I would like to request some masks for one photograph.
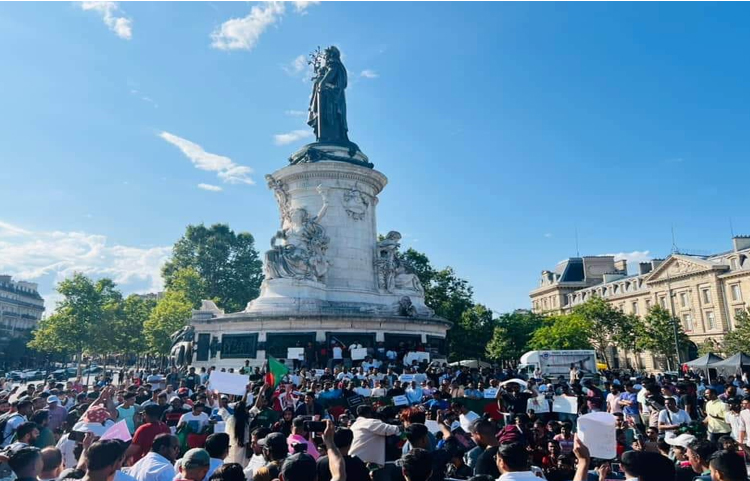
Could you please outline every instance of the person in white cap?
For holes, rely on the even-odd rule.
[[[49,413],[49,419],[48,428],[53,432],[58,431],[63,425],[69,412],[60,404],[62,404],[58,396],[54,395],[47,396],[47,401]]]

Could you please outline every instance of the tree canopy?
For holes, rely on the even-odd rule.
[[[203,298],[215,300],[218,306],[229,312],[235,312],[244,309],[248,302],[259,296],[259,290],[263,277],[261,260],[255,247],[253,234],[245,232],[235,233],[227,224],[215,224],[210,227],[201,224],[187,226],[185,234],[174,244],[172,258],[163,266],[162,273],[167,290],[183,290],[178,285],[185,282],[184,269],[191,269],[198,275],[200,282],[189,278],[190,287]],[[195,305],[195,298],[186,293],[191,304]]]
[[[750,353],[750,313],[748,310],[744,310],[736,315],[733,329],[724,336],[723,351],[728,355],[733,355],[740,352]]]

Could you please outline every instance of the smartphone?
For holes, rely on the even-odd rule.
[[[615,473],[619,473],[621,470],[620,463],[612,463],[611,462],[610,467],[611,472]]]
[[[77,431],[71,431],[68,436],[68,439],[77,442],[82,442],[84,439],[86,434],[85,432]]]
[[[304,421],[304,429],[309,433],[316,433],[325,431],[326,427],[326,423],[319,421]]]

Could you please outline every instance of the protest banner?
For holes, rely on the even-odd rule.
[[[352,361],[363,360],[367,355],[367,348],[362,347],[364,348],[361,348],[351,349],[350,354],[351,352],[351,357]]]
[[[578,401],[577,397],[573,396],[567,396],[564,395],[560,396],[554,396],[553,401],[552,411],[557,413],[561,413],[576,414],[578,410]]]
[[[239,395],[244,395],[246,391],[246,387],[248,383],[248,376],[216,371],[212,371],[209,378],[209,383],[210,389],[224,394]]]
[[[304,361],[304,348],[302,347],[290,347],[288,348],[287,349],[287,359],[297,360]]]
[[[550,413],[550,407],[548,401],[544,395],[539,396],[530,398],[527,402],[527,410],[533,410],[537,414]]]

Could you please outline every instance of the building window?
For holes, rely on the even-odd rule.
[[[638,305],[637,300],[636,302],[632,302],[632,313],[636,315],[640,314],[639,313]]]
[[[732,301],[741,301],[742,299],[740,285],[738,284],[734,284],[730,286],[731,292],[731,297]]]
[[[659,299],[659,303],[662,309],[666,309],[667,307],[666,302],[666,298],[664,297],[660,297]]]
[[[687,332],[692,332],[693,330],[693,322],[691,314],[685,314],[684,313],[683,318],[686,333]]]
[[[650,299],[646,299],[645,302],[646,309],[647,311],[651,309],[651,306],[652,304]]]
[[[705,304],[711,304],[712,300],[711,295],[711,293],[709,289],[703,289],[701,290],[703,302]]]
[[[716,323],[714,313],[713,311],[706,311],[706,326],[707,330],[712,330],[716,329]]]
[[[679,294],[680,302],[681,307],[685,308],[688,307],[688,294],[685,292]]]

